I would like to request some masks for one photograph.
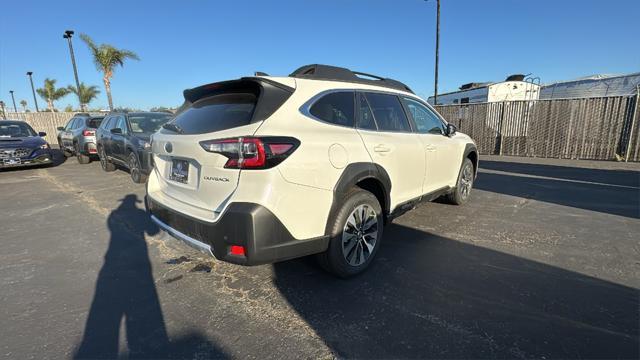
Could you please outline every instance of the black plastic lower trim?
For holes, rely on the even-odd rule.
[[[172,228],[194,239],[209,245],[213,248],[212,252],[217,259],[243,265],[256,265],[276,262],[304,256],[322,252],[327,249],[329,240],[328,236],[302,240],[295,239],[274,214],[261,205],[250,203],[231,203],[217,223],[208,223],[177,212],[158,203],[149,197],[145,197],[148,211],[163,223]],[[231,255],[229,251],[232,245],[245,246],[245,256]]]
[[[388,216],[388,220],[390,221],[394,219],[415,208],[419,204],[425,202],[429,202],[434,200],[438,198],[451,192],[453,188],[446,186],[411,200],[402,203],[397,206]]]

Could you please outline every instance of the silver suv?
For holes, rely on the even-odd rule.
[[[96,135],[96,131],[105,116],[99,115],[97,116],[86,113],[78,113],[63,127],[58,127],[59,132],[57,137],[60,149],[67,157],[75,155],[80,164],[89,164],[92,156],[97,157]]]

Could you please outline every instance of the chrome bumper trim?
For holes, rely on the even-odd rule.
[[[154,215],[150,215],[151,219],[161,228],[169,234],[177,239],[182,241],[191,247],[213,257],[214,257],[211,246],[202,242],[192,238],[171,227],[164,223],[156,217]]]

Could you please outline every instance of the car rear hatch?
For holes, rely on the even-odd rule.
[[[206,150],[202,143],[212,140],[229,139],[230,143],[237,139],[253,135],[264,120],[276,111],[289,97],[294,90],[293,88],[265,78],[245,78],[238,80],[215,83],[184,91],[185,102],[173,120],[152,136],[152,149],[160,194],[149,194],[157,200],[168,199],[164,205],[171,206],[171,202],[179,201],[182,209],[185,205],[197,208],[196,214],[210,213],[213,220],[222,209],[237,187],[242,169],[227,166],[230,158],[222,154]]]

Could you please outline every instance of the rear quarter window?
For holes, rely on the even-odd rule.
[[[183,134],[199,134],[220,131],[250,124],[256,107],[257,98],[255,94],[249,93],[229,93],[208,97],[197,101],[176,116],[172,123],[179,126],[183,130]]]
[[[342,126],[354,127],[354,110],[355,106],[354,97],[354,92],[334,92],[323,96],[313,104],[309,110],[310,114],[323,121]]]

